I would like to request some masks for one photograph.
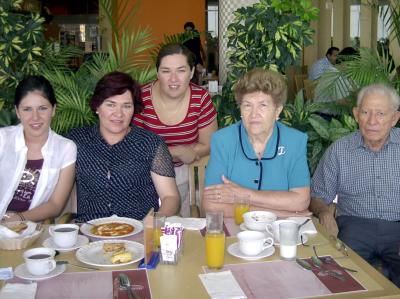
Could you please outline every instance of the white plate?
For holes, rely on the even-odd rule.
[[[101,239],[111,239],[122,238],[133,235],[137,234],[143,230],[143,226],[141,222],[135,219],[123,217],[114,216],[110,216],[112,217],[100,218],[89,221],[87,222],[91,224],[84,223],[80,228],[81,232],[85,235]],[[91,230],[93,226],[89,224],[97,225],[106,223],[110,223],[111,222],[115,222],[126,223],[131,225],[135,228],[134,229],[131,233],[125,235],[117,236],[101,236],[91,233]]]
[[[77,243],[71,247],[69,248],[61,248],[54,243],[52,237],[47,238],[42,244],[45,247],[49,248],[54,249],[61,252],[66,252],[74,250],[80,248],[80,247],[89,243],[89,241],[88,237],[82,235],[78,235]]]
[[[242,253],[239,248],[239,243],[237,242],[235,243],[230,245],[227,250],[229,254],[236,257],[252,261],[252,260],[256,260],[270,256],[273,254],[274,254],[275,250],[274,246],[267,248],[257,255],[255,256],[249,256]]]
[[[47,274],[45,275],[34,275],[30,273],[27,269],[27,268],[25,263],[18,266],[14,269],[14,275],[17,277],[28,280],[38,281],[47,279],[58,276],[59,275],[63,273],[66,269],[66,265],[57,265],[55,269]]]
[[[76,255],[78,260],[89,265],[103,267],[114,267],[131,264],[136,262],[140,260],[144,257],[144,246],[138,242],[123,240],[104,240],[90,243],[81,247],[81,248],[77,250]],[[125,263],[116,264],[112,264],[110,260],[111,253],[103,253],[103,243],[125,243],[126,248],[132,255],[132,261]]]

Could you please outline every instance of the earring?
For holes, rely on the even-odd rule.
[[[97,110],[95,113],[98,114],[99,114]]]

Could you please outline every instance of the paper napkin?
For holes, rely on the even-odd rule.
[[[242,290],[233,275],[231,271],[222,271],[224,272],[219,272],[203,274],[198,274],[201,280],[208,293],[212,299],[247,299],[247,297]]]
[[[173,216],[166,218],[166,222],[175,223],[181,223],[184,229],[193,230],[199,230],[203,229],[206,225],[206,219],[204,218],[184,218],[176,216]]]
[[[35,299],[37,288],[37,283],[24,284],[18,283],[8,283],[1,289],[0,294],[0,299],[13,299],[18,298],[31,299]]]
[[[22,237],[22,238],[28,236],[32,235],[35,232],[37,225],[36,223],[29,221],[27,223],[26,221],[27,227],[27,228],[20,233],[20,234],[13,231],[7,227],[2,225],[0,225],[0,238],[5,239],[12,239]]]
[[[300,233],[303,234],[316,234],[317,232],[317,231],[314,224],[313,225],[312,218],[311,220],[300,228]],[[308,217],[289,217],[286,219],[296,221],[299,225],[301,224],[308,219],[310,218]]]

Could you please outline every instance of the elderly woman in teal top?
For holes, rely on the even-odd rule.
[[[210,159],[206,170],[205,189],[202,203],[203,211],[224,210],[224,217],[232,217],[234,213],[233,204],[234,194],[250,194],[250,210],[266,210],[271,211],[282,217],[294,215],[310,215],[308,209],[310,198],[310,181],[306,155],[307,135],[285,125],[277,121],[287,97],[287,86],[282,76],[278,72],[255,69],[245,74],[237,83],[235,87],[235,96],[240,108],[242,120],[213,134],[211,142],[211,150]]]

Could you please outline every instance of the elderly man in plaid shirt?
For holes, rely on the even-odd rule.
[[[394,128],[400,117],[398,109],[400,104],[400,98],[394,89],[382,84],[374,84],[363,88],[359,93],[357,100],[357,107],[353,108],[353,113],[359,125],[359,130],[338,140],[327,149],[314,174],[311,186],[311,200],[310,208],[330,234],[336,235],[366,260],[372,264],[380,260],[387,271],[386,275],[398,286],[400,286],[400,258],[399,254],[400,236],[400,128]],[[337,195],[338,199],[336,220],[328,206]]]

